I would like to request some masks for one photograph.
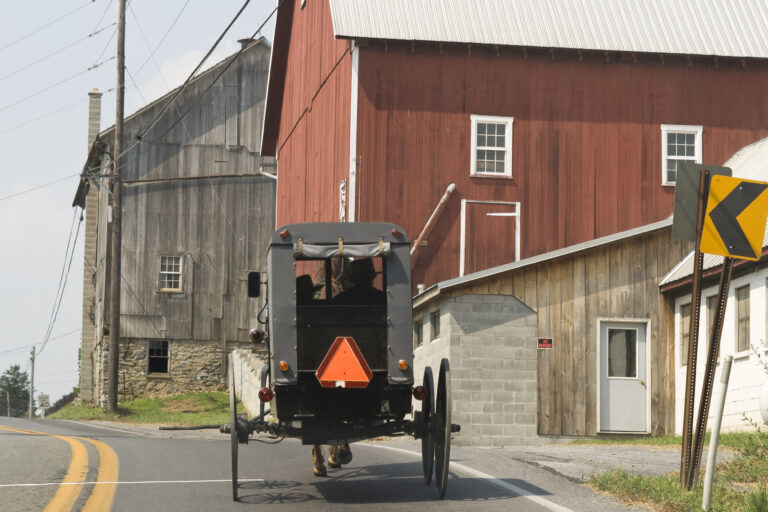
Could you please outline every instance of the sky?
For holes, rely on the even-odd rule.
[[[115,123],[116,49],[117,0],[36,0],[29,2],[5,2],[0,20],[0,374],[15,364],[28,371],[32,346],[38,351],[35,366],[35,392],[48,394],[52,403],[78,385],[78,351],[81,333],[84,223],[79,222],[81,211],[71,205],[87,153],[87,126],[88,92],[96,87],[103,92],[101,126],[102,131]],[[125,112],[127,116],[183,83],[247,0],[129,0],[126,16],[126,69]],[[277,5],[277,0],[251,0],[207,62],[204,69],[240,49],[236,40],[252,36]],[[273,41],[274,14],[260,34]]]

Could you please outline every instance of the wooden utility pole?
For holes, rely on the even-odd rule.
[[[8,390],[6,393],[7,413],[7,417],[10,417],[10,393]]]
[[[35,349],[33,346],[31,353],[31,374],[29,390],[29,401],[28,418],[32,420],[33,414],[34,388],[34,379],[35,357]]]
[[[113,154],[112,206],[111,255],[110,282],[110,337],[108,371],[108,383],[106,412],[117,412],[119,354],[120,340],[120,304],[121,282],[121,185],[122,150],[124,106],[125,36],[125,18],[126,0],[119,0],[119,12],[117,40],[117,71],[115,136]]]

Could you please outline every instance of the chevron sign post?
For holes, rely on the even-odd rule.
[[[759,260],[762,250],[762,245],[768,211],[768,183],[723,176],[713,176],[711,180],[700,248],[701,252],[735,258]]]

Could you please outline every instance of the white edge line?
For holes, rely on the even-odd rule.
[[[63,420],[75,424],[87,426],[93,428],[109,430],[130,434],[137,437],[151,437],[145,433],[112,427],[93,423],[74,420]],[[82,437],[90,437],[86,435]]]
[[[120,481],[108,482],[104,481],[78,482],[61,482],[39,483],[9,484],[0,484],[0,488],[13,487],[29,487],[52,486],[77,485],[103,485],[107,484],[111,485],[150,484],[178,484],[201,483],[232,483],[230,478],[225,480],[187,480],[165,481]],[[238,479],[238,482],[263,482],[265,479]]]
[[[456,462],[451,462],[449,467],[479,478],[484,482],[491,485],[495,485],[511,492],[521,497],[529,500],[553,512],[575,512],[571,509],[554,503],[540,496],[532,494],[531,492],[485,473]],[[405,449],[377,444],[368,444],[371,446],[407,454],[417,457],[421,457],[421,453]]]

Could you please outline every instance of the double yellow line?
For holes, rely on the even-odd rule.
[[[95,512],[108,511],[112,505],[117,485],[119,464],[118,458],[113,449],[101,441],[75,436],[61,436],[48,433],[0,426],[0,430],[31,435],[42,435],[56,438],[68,443],[72,451],[72,459],[65,477],[53,498],[43,512],[61,512],[70,511],[78,499],[88,473],[88,457],[86,448],[81,441],[87,442],[93,445],[99,453],[100,462],[98,467],[97,480],[82,511],[87,512]]]

